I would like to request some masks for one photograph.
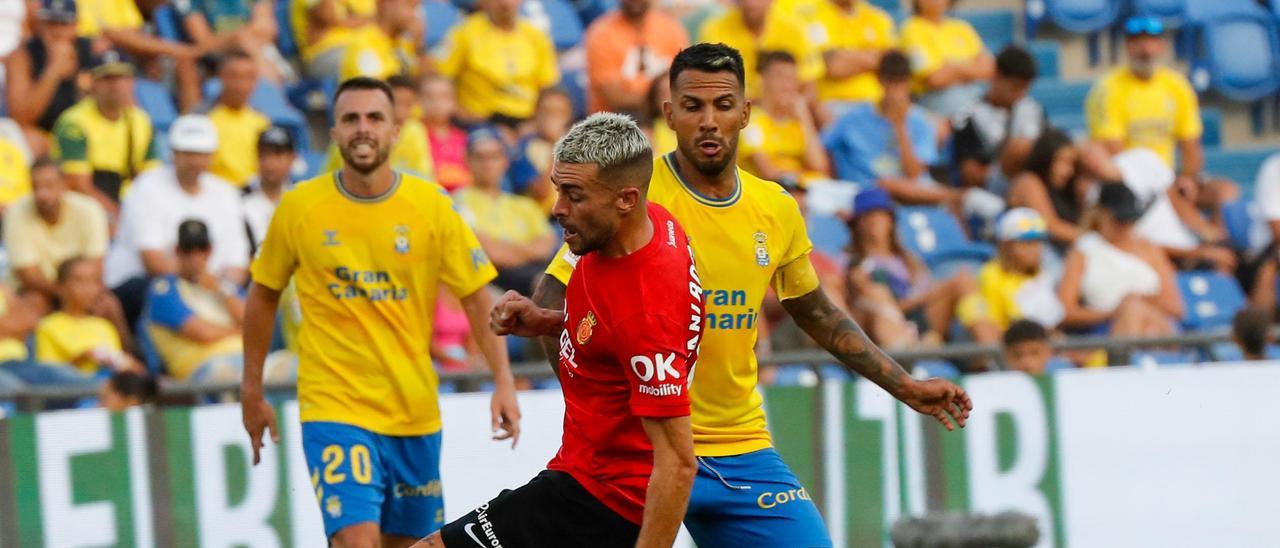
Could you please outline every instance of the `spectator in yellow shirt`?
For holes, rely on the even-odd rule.
[[[922,106],[940,116],[950,117],[963,108],[977,101],[982,94],[984,84],[993,77],[995,70],[994,58],[985,48],[977,32],[966,21],[946,16],[952,0],[913,0],[914,15],[903,24],[901,31],[901,47],[910,57],[914,75],[913,92],[918,96]]]
[[[1144,147],[1156,152],[1170,168],[1176,168],[1176,196],[1171,196],[1181,218],[1190,218],[1195,205],[1210,206],[1229,200],[1234,192],[1213,184],[1204,188],[1210,192],[1201,192],[1204,157],[1201,141],[1202,125],[1196,93],[1184,75],[1159,63],[1168,48],[1163,22],[1153,17],[1132,17],[1124,24],[1127,64],[1116,68],[1095,83],[1086,101],[1086,115],[1091,138],[1103,142],[1113,155],[1129,148]],[[1219,241],[1225,234],[1220,230],[1209,230],[1198,235],[1209,241]],[[1175,145],[1179,153],[1181,166],[1174,166]]]
[[[16,142],[11,141],[4,136],[0,136],[0,214],[4,213],[15,201],[28,194],[31,188],[30,176],[26,156]]]
[[[514,128],[532,116],[541,91],[556,84],[560,78],[555,49],[548,36],[528,21],[519,16],[520,0],[479,0],[481,11],[468,17],[445,38],[436,54],[438,71],[456,81],[459,101],[458,119],[470,124],[488,122]]]
[[[817,178],[826,178],[829,170],[829,162],[808,105],[803,96],[795,59],[787,52],[764,51],[759,53],[758,68],[762,82],[762,93],[752,113],[750,124],[743,132],[741,154],[746,169],[759,177],[774,181],[787,181],[793,184]]]
[[[257,65],[251,56],[242,51],[234,51],[225,55],[218,73],[223,87],[215,105],[207,114],[217,131],[219,147],[213,156],[210,172],[222,178],[241,190],[257,171],[256,143],[259,135],[271,125],[267,117],[250,106],[249,101],[258,80]]]
[[[418,60],[423,38],[420,20],[414,10],[418,3],[407,0],[379,0],[375,24],[367,25],[356,31],[356,36],[345,49],[339,71],[339,80],[343,81],[358,76],[367,76],[380,79],[386,79],[395,75],[410,75],[419,73]]]
[[[883,93],[875,73],[884,52],[896,45],[897,39],[892,18],[882,9],[863,0],[821,0],[817,6],[816,21],[808,27],[810,38],[821,53],[825,68],[825,75],[817,84],[818,97],[827,107],[830,119],[838,118],[848,107],[850,103],[878,101]]]
[[[738,50],[742,56],[747,75],[746,84],[747,98],[757,98],[761,92],[760,85],[754,74],[757,70],[759,51],[785,51],[797,60],[800,80],[807,86],[814,84],[822,76],[824,70],[820,54],[805,34],[803,25],[793,17],[769,10],[773,0],[735,0],[735,5],[722,14],[707,21],[698,34],[698,42],[723,43]]]
[[[145,29],[146,22],[135,0],[96,0],[75,2],[79,8],[77,23],[77,34],[98,42],[104,41],[111,46],[126,52],[144,62],[165,58],[172,59],[179,105],[183,110],[194,107],[200,100],[201,76],[196,63],[198,58],[212,51],[208,44],[200,46],[163,39]]]
[[[58,281],[61,310],[47,316],[40,321],[35,333],[36,360],[47,366],[72,368],[86,376],[94,376],[101,370],[123,370],[140,369],[139,365],[123,351],[122,338],[111,321],[91,314],[91,309],[103,292],[99,268],[95,261],[82,258],[71,258],[58,267]]]
[[[1012,322],[1026,317],[1048,327],[1055,327],[1063,319],[1063,308],[1055,293],[1055,281],[1049,273],[1042,268],[1044,243],[1049,237],[1046,221],[1035,210],[1028,208],[1014,208],[1003,214],[998,224],[996,234],[999,244],[997,256],[982,267],[978,275],[979,290],[982,297],[984,316],[1003,332]]]
[[[372,24],[377,11],[377,0],[288,0],[290,4],[290,17],[306,72],[314,78],[337,78],[347,47],[355,42],[363,28]]]
[[[472,185],[455,192],[455,200],[462,217],[474,230],[483,250],[498,270],[498,276],[494,284],[505,289],[520,291],[531,291],[535,280],[540,277],[553,252],[556,241],[547,217],[541,207],[531,198],[502,191],[502,186],[509,162],[506,148],[497,132],[488,128],[473,131],[468,140],[468,161],[473,177]]]

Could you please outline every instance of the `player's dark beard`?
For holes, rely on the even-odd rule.
[[[340,147],[339,151],[344,161],[345,166],[362,175],[367,175],[382,166],[388,160],[390,153],[390,147],[384,148],[378,147],[376,143],[367,139],[356,139],[351,142],[345,147]],[[366,163],[362,163],[356,160],[350,151],[355,145],[357,141],[371,143],[374,147],[376,154],[372,162]]]
[[[680,145],[681,152],[694,166],[702,175],[710,177],[719,176],[736,161],[737,135],[731,137],[720,139],[723,154],[717,159],[708,160],[698,152],[697,144],[708,138],[700,136],[687,145]]]

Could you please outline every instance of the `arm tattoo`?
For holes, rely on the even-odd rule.
[[[906,371],[873,343],[856,323],[833,304],[820,287],[803,296],[782,301],[783,306],[793,318],[799,327],[846,367],[882,387],[891,394],[896,395],[900,389],[910,378]]]
[[[562,310],[564,305],[566,286],[553,276],[544,274],[537,284],[531,299],[539,308],[558,310]],[[538,343],[542,348],[553,371],[558,371],[559,361],[559,340],[555,337],[538,337]]]

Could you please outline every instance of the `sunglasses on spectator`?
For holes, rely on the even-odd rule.
[[[1165,29],[1163,23],[1158,19],[1151,17],[1134,17],[1127,20],[1124,26],[1124,29],[1127,36],[1135,36],[1139,35],[1154,36],[1159,36],[1163,34]]]

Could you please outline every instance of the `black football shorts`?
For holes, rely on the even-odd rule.
[[[447,548],[478,548],[633,547],[639,535],[639,526],[622,517],[595,498],[567,473],[545,469],[526,484],[514,490],[503,490],[497,497],[461,518],[445,525],[441,530],[441,536]]]

